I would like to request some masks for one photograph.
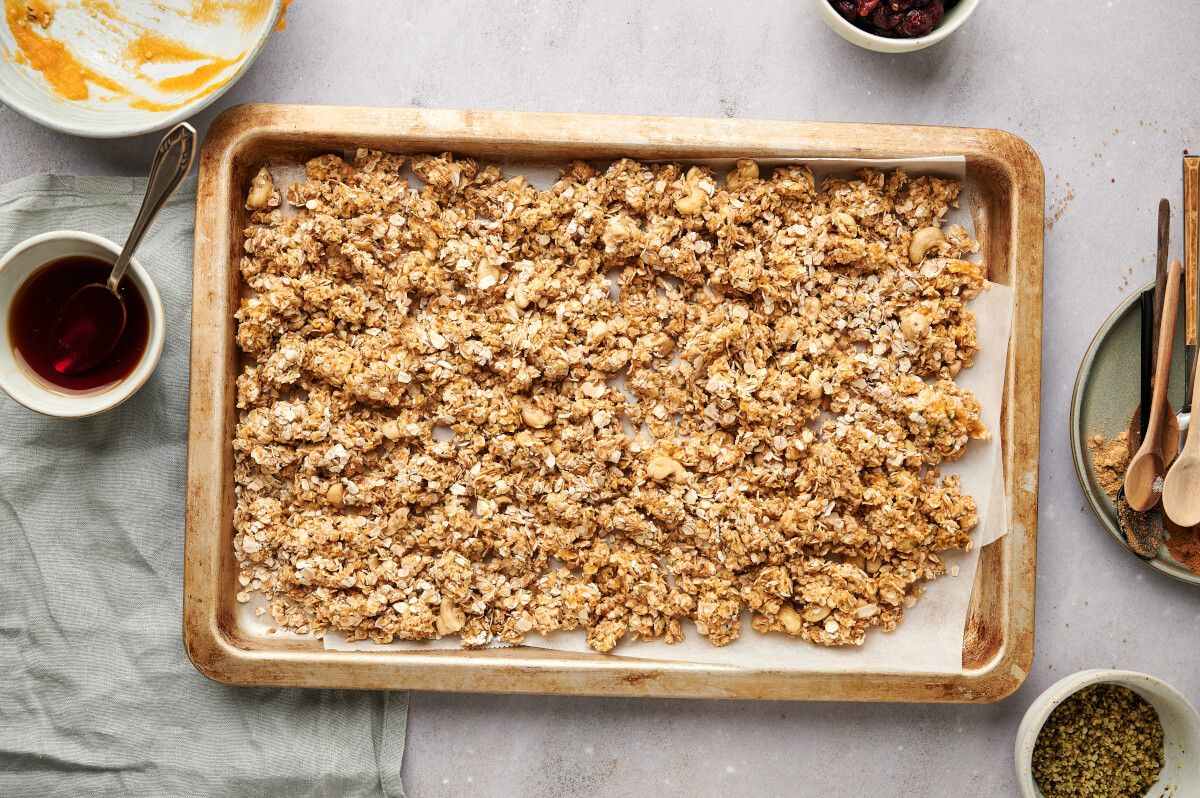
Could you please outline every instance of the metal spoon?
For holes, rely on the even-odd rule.
[[[1183,449],[1175,463],[1167,474],[1163,488],[1163,509],[1168,518],[1181,527],[1191,527],[1200,524],[1200,431],[1196,428],[1190,428]],[[1200,388],[1200,369],[1193,367],[1192,395]]]
[[[148,228],[190,170],[195,154],[197,133],[188,123],[181,123],[169,131],[158,146],[149,174],[146,191],[138,216],[106,282],[85,285],[72,294],[61,309],[51,329],[50,361],[57,372],[64,374],[77,374],[93,368],[106,358],[116,345],[125,327],[126,311],[118,287],[132,257]]]
[[[1141,447],[1129,464],[1124,482],[1125,497],[1131,508],[1140,512],[1148,511],[1157,504],[1163,489],[1164,464],[1161,443],[1161,432],[1165,414],[1166,397],[1177,316],[1181,264],[1176,259],[1170,265],[1163,307],[1163,313],[1148,429]]]

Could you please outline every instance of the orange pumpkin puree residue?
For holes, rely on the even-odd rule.
[[[246,52],[229,59],[198,51],[179,41],[168,38],[124,17],[116,5],[108,0],[72,0],[76,7],[85,9],[93,20],[127,39],[122,58],[143,81],[165,95],[188,95],[178,100],[157,101],[138,94],[86,66],[71,51],[65,42],[58,41],[47,31],[54,17],[54,7],[45,0],[3,0],[6,22],[17,44],[12,60],[27,65],[41,74],[55,94],[67,100],[88,100],[90,83],[129,101],[130,107],[151,111],[172,110],[218,90],[228,83],[236,72],[231,69],[244,59]],[[262,20],[271,4],[257,0],[193,0],[190,15],[193,22],[214,26],[231,17],[247,27]],[[156,80],[141,69],[148,64],[195,64],[194,68],[182,74]],[[219,79],[228,70],[229,76]]]
[[[233,59],[223,59],[213,58],[211,62],[198,67],[191,72],[158,81],[155,85],[162,91],[168,93],[176,93],[200,91],[206,88],[210,91],[224,84],[212,85],[215,78],[228,68],[238,62],[245,55],[244,53]],[[204,92],[194,96],[202,96],[209,91]]]
[[[103,0],[79,0],[78,6],[87,11],[92,20],[113,33],[117,37],[124,38],[128,37],[128,30],[134,26],[127,17],[123,16],[114,5]]]
[[[177,102],[161,103],[142,98],[131,101],[130,106],[137,109],[157,112],[177,109],[192,101],[208,95],[216,91],[232,80],[232,76],[209,85],[202,90]]]
[[[286,15],[290,4],[295,0],[283,0],[283,2],[279,18],[274,29],[277,32],[286,30]]]
[[[218,25],[227,14],[235,14],[243,30],[248,30],[261,21],[271,4],[265,0],[193,0],[190,17],[193,21],[205,25]]]
[[[89,96],[88,82],[117,93],[124,93],[124,88],[81,64],[64,44],[47,35],[41,35],[34,31],[34,25],[46,29],[53,16],[53,7],[41,0],[5,0],[5,20],[17,46],[17,58],[24,57],[29,66],[40,73],[58,96],[70,100],[86,100]]]
[[[25,3],[27,15],[30,20],[35,21],[44,29],[48,27],[53,18],[54,12],[53,8],[41,0],[31,0]]]
[[[139,67],[147,63],[180,63],[190,61],[200,61],[212,59],[210,55],[198,51],[180,42],[152,33],[143,33],[126,46],[125,57]]]

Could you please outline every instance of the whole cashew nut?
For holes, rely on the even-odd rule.
[[[662,455],[657,455],[649,462],[647,470],[649,476],[653,479],[659,481],[665,481],[686,473],[684,467],[677,461],[669,457]]]
[[[274,194],[274,188],[271,175],[264,165],[252,180],[246,204],[246,210],[258,210],[266,207]]]
[[[691,215],[697,213],[707,204],[708,197],[705,191],[698,186],[692,186],[687,195],[676,200],[675,205],[676,210],[683,214]]]
[[[945,239],[942,231],[935,227],[927,227],[919,230],[915,233],[910,244],[909,253],[910,262],[915,265],[921,263],[929,249],[939,246]]]
[[[807,607],[803,614],[804,620],[811,622],[818,622],[828,617],[831,612],[831,608],[821,605],[812,604]]]
[[[802,622],[800,616],[791,605],[783,604],[777,614],[777,618],[789,634],[798,634],[802,628]]]
[[[549,413],[534,405],[527,405],[521,409],[521,417],[524,423],[528,426],[535,429],[545,428],[553,421],[553,417]]]
[[[858,226],[856,221],[850,214],[843,212],[834,213],[834,220],[837,228],[843,235],[854,236],[858,234]]]
[[[758,165],[754,160],[748,159],[738,159],[735,170],[730,172],[726,179],[726,188],[730,191],[737,191],[752,181],[758,179],[760,174]]]

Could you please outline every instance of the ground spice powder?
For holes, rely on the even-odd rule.
[[[1105,493],[1115,502],[1123,482],[1130,458],[1128,450],[1128,431],[1124,430],[1115,438],[1107,442],[1102,435],[1097,433],[1089,441],[1089,447],[1093,453],[1093,466],[1097,479]]]
[[[1108,441],[1099,433],[1093,435],[1088,442],[1089,449],[1093,452],[1093,469],[1101,487],[1115,504],[1117,499],[1130,458],[1128,450],[1128,431],[1123,431],[1116,437]],[[1171,557],[1195,573],[1200,574],[1200,527],[1180,528],[1164,518],[1164,526],[1169,535],[1165,542]],[[1118,508],[1119,513],[1126,508]],[[1143,514],[1132,514],[1139,517]]]
[[[1169,534],[1166,544],[1171,557],[1195,573],[1200,574],[1200,527],[1181,528],[1168,521],[1164,524]]]
[[[1087,686],[1065,700],[1050,714],[1035,743],[1032,760],[1033,775],[1045,798],[1142,798],[1157,780],[1165,762],[1162,727],[1155,709],[1140,696],[1127,688],[1109,684]]]

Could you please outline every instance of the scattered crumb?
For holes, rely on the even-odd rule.
[[[1076,194],[1074,190],[1070,190],[1062,197],[1051,202],[1049,210],[1051,214],[1044,224],[1047,230],[1052,229],[1068,206],[1069,202],[1075,198]],[[1065,185],[1069,187],[1071,183],[1067,182]]]

